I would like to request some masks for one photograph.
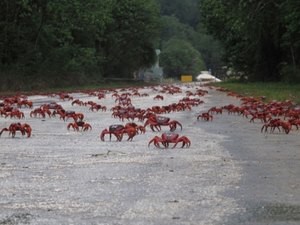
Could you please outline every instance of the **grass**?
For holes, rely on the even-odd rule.
[[[286,100],[290,100],[296,103],[300,103],[300,84],[275,83],[264,83],[260,82],[254,83],[227,82],[223,82],[219,83],[214,83],[213,86],[223,87],[228,89],[228,90],[241,94],[245,96],[251,96],[255,97],[262,96],[266,96],[266,100],[268,101],[275,100],[282,101]]]

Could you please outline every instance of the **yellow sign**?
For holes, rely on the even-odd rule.
[[[192,75],[181,75],[181,82],[192,82],[193,80],[193,79]]]

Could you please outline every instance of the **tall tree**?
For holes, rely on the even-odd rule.
[[[254,80],[271,81],[276,81],[282,78],[283,65],[293,63],[295,69],[298,66],[296,62],[297,48],[295,39],[291,38],[299,31],[296,12],[299,7],[299,2],[294,0],[290,1],[282,0],[267,1],[259,0],[241,0],[237,1],[233,0],[201,0],[200,6],[203,18],[209,31],[218,39],[222,42],[225,47],[225,51],[228,64],[232,66],[237,70],[246,73]],[[289,50],[286,50],[287,45]]]
[[[285,31],[282,36],[282,43],[283,53],[285,57],[283,61],[280,66],[282,79],[291,82],[300,82],[300,22],[299,24],[300,18],[300,13],[299,15],[300,7],[300,2],[295,0],[285,1],[280,5],[282,10],[282,20]]]
[[[134,71],[151,63],[154,59],[154,44],[158,35],[159,6],[151,0],[89,0],[85,1],[81,0],[2,0],[0,4],[0,28],[2,32],[0,36],[0,83],[5,84],[14,77],[18,77],[19,86],[26,82],[30,85],[34,83],[49,85],[63,85],[69,83],[92,81],[101,78],[102,74],[122,76],[131,76]]]
[[[190,74],[196,76],[200,71],[205,69],[204,62],[201,55],[189,42],[174,38],[166,42],[161,55],[161,64],[164,69],[164,73],[166,74],[166,77],[172,77],[178,79],[183,74]]]
[[[219,74],[220,68],[223,66],[221,57],[222,49],[221,45],[213,39],[211,35],[208,35],[206,30],[204,29],[202,24],[200,24],[195,28],[194,28],[187,24],[181,23],[177,17],[173,16],[161,16],[162,23],[162,27],[160,37],[161,42],[160,47],[163,53],[165,51],[164,47],[166,46],[165,43],[174,38],[183,40],[191,44],[193,48],[200,52],[207,68],[211,69],[215,75]],[[200,73],[200,70],[197,72]]]
[[[159,0],[159,1],[161,5],[161,14],[163,15],[176,17],[181,23],[186,24],[190,26],[195,28],[197,26],[199,17],[198,0]]]
[[[63,52],[71,51],[77,48],[95,48],[95,41],[103,32],[109,18],[110,7],[112,0],[105,0],[100,3],[94,0],[89,0],[89,2],[85,2],[78,0],[43,0],[37,1],[9,0],[5,0],[0,3],[2,14],[0,27],[4,29],[4,34],[0,40],[0,47],[3,53],[0,57],[2,65],[17,64],[33,65],[42,63],[46,60],[56,60],[53,58],[58,57],[58,62],[67,60],[69,57],[62,56]],[[81,37],[84,33],[85,38]],[[89,44],[87,40],[90,40]]]
[[[134,71],[136,71],[140,68],[151,65],[155,59],[155,55],[154,46],[157,41],[159,21],[159,6],[150,0],[116,0],[112,12],[112,19],[104,33],[104,38],[101,44],[103,46],[105,59],[105,76],[128,77],[132,76]]]

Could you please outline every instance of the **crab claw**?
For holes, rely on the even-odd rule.
[[[27,137],[29,138],[31,135],[32,130],[30,126],[28,126],[27,128],[26,126]]]
[[[69,123],[67,126],[68,131],[72,125],[72,123]]]
[[[9,131],[9,129],[7,128],[3,128],[0,133],[0,137],[4,131]]]
[[[175,144],[172,148],[175,148],[179,142],[183,142],[182,143],[181,149],[182,148],[186,146],[188,149],[190,147],[191,143],[191,141],[185,136],[180,137],[178,140],[177,140]]]
[[[173,120],[175,121],[171,121],[170,124],[170,131],[175,131],[177,127],[177,125],[180,126],[180,127],[182,131],[182,124],[177,121]]]
[[[159,139],[161,139],[157,136],[154,137],[154,138],[149,141],[148,146],[148,148],[153,141],[155,143],[153,144],[157,147],[159,147],[158,142]]]
[[[103,141],[105,141],[104,138],[105,134],[109,133],[107,129],[104,129],[101,133],[100,135],[100,139]]]
[[[154,143],[155,138],[155,137],[149,141],[148,146],[148,148],[153,141]]]

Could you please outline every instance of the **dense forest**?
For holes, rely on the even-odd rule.
[[[0,90],[27,90],[74,85],[95,84],[111,78],[131,79],[140,69],[152,66],[156,59],[155,49],[161,49],[160,64],[164,70],[164,76],[177,78],[182,74],[196,74],[203,70],[211,69],[215,75],[221,76],[225,74],[224,68],[230,69],[236,75],[250,80],[271,81],[278,81],[282,80],[291,82],[300,81],[300,13],[300,2],[296,0],[275,0],[271,1],[255,0],[113,0],[1,0],[0,8]]]
[[[160,9],[158,4],[152,0],[32,0],[1,0],[0,5],[0,57],[1,61],[0,70],[0,90],[33,89],[39,89],[45,87],[59,87],[69,85],[94,84],[101,81],[107,77],[131,77],[134,71],[152,64],[155,59],[154,44],[158,42],[160,18]]]
[[[224,55],[225,64],[232,69],[242,75],[247,76],[249,80],[260,81],[273,81],[300,82],[300,0],[202,0],[199,1],[201,20],[210,33],[221,42],[224,49]]]
[[[224,65],[221,58],[222,52],[222,48],[219,42],[214,40],[212,36],[207,34],[207,32],[200,20],[200,15],[199,0],[157,0],[160,4],[161,25],[159,43],[159,47],[162,51],[160,58],[161,60],[161,65],[163,68],[165,77],[170,77],[179,78],[180,75],[185,74],[197,75],[202,70],[212,70],[214,74],[220,74],[222,66]]]

